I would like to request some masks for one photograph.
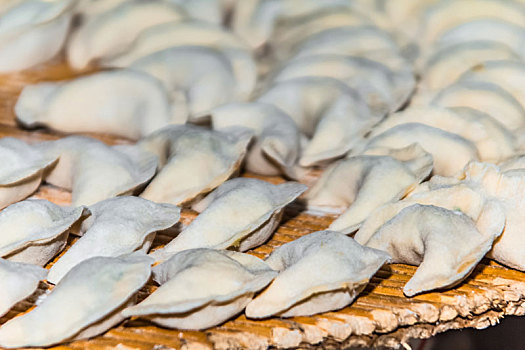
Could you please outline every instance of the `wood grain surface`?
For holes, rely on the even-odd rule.
[[[55,349],[212,349],[264,349],[269,347],[286,348],[315,348],[332,349],[359,345],[372,346],[401,347],[411,338],[425,338],[447,330],[469,327],[482,328],[496,324],[505,315],[525,315],[525,273],[509,269],[489,260],[483,260],[468,279],[453,289],[406,298],[401,289],[414,273],[416,267],[398,264],[386,265],[372,278],[371,282],[352,305],[336,312],[330,312],[310,317],[278,318],[254,321],[242,315],[219,326],[201,332],[164,329],[140,320],[131,319],[102,335],[93,339],[68,343]],[[23,86],[40,81],[66,79],[74,75],[63,62],[57,61],[29,72],[0,76],[0,136],[15,136],[30,142],[59,138],[59,134],[43,130],[22,130],[15,121],[13,107]],[[335,216],[307,213],[299,201],[289,206],[277,231],[268,243],[248,252],[263,259],[275,248],[306,234],[327,228]],[[33,197],[47,199],[58,204],[70,204],[70,193],[44,184]],[[27,300],[16,305],[14,309],[1,319],[1,323],[31,309],[35,299],[52,286],[42,282],[38,291]],[[153,247],[161,246],[173,238],[169,230],[158,234]],[[187,224],[196,217],[196,212],[183,209],[182,224]],[[92,135],[108,143],[126,143],[126,140],[113,138],[107,135]],[[141,299],[157,287],[151,282],[140,293]],[[319,175],[319,171],[313,171],[305,182],[310,183]],[[285,181],[277,177],[266,178],[258,177],[274,183]],[[71,237],[68,247],[75,241]]]

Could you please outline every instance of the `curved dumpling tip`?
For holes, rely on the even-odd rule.
[[[478,151],[476,147],[472,142],[457,134],[442,130],[438,128],[419,123],[411,122],[395,126],[376,136],[364,143],[364,150],[377,147],[401,148],[417,142],[424,150],[432,155],[434,162],[433,174],[448,176],[456,174],[462,170],[468,162],[479,159]]]
[[[68,34],[73,15],[72,10],[77,0],[65,0],[51,1],[34,0],[30,1],[15,2],[2,13],[2,25],[0,29],[0,73],[6,73],[20,71],[33,67],[50,60],[58,54],[63,46]]]
[[[335,79],[326,77],[301,77],[274,84],[259,97],[257,101],[273,105],[287,113],[295,122],[302,133],[310,138],[302,152],[299,164],[304,167],[319,165],[343,156],[359,142],[375,123],[379,121],[380,116],[372,114],[364,101],[355,90]]]
[[[18,121],[28,128],[42,125],[52,129],[68,133],[88,132],[107,133],[135,140],[167,125],[175,123],[185,123],[187,115],[183,115],[183,120],[175,120],[168,95],[161,82],[145,73],[125,69],[123,70],[103,71],[64,82],[47,82],[26,86],[19,97],[15,106],[15,113]],[[75,114],[75,118],[70,117]]]
[[[157,155],[160,160],[160,170],[140,196],[156,202],[169,203],[178,205],[189,204],[200,196],[209,192],[231,177],[239,168],[246,153],[248,145],[253,135],[249,129],[238,127],[233,127],[219,131],[213,131],[200,127],[189,125],[166,127],[152,134],[140,142],[138,146]]]
[[[253,130],[255,134],[255,142],[251,145],[245,160],[245,170],[259,174],[271,176],[283,174],[291,178],[297,178],[295,169],[300,152],[300,133],[293,119],[277,107],[267,104],[255,102],[249,103],[232,103],[220,106],[211,111],[211,116],[213,129],[220,130],[234,126],[241,126]]]
[[[320,231],[299,238],[276,249],[266,260],[269,266],[280,273],[269,287],[251,302],[246,308],[246,316],[250,318],[266,318],[274,315],[282,317],[305,316],[340,309],[350,304],[365,287],[371,277],[386,263],[391,259],[388,253],[362,246],[349,237],[343,234],[331,231]]]
[[[54,141],[44,142],[39,145],[46,154],[60,157],[58,164],[48,173],[45,179],[50,184],[72,191],[72,205],[90,205],[115,196],[132,194],[146,183],[154,176],[158,163],[157,156],[135,145],[123,145],[109,146],[95,139],[81,136],[70,136]]]
[[[58,156],[45,154],[39,147],[27,144],[24,142],[15,138],[8,137],[0,138],[0,163],[4,165],[0,167],[0,209],[27,197],[37,190],[41,182],[45,170],[52,166],[57,161]]]
[[[202,248],[186,250],[178,253],[162,264],[154,267],[154,279],[162,285],[138,305],[133,306],[122,311],[122,315],[127,317],[134,316],[140,316],[164,327],[182,329],[205,329],[219,324],[242,311],[252,299],[254,294],[268,285],[275,277],[277,273],[261,260],[251,255],[229,251],[220,251]]]
[[[156,232],[172,227],[180,220],[180,208],[170,204],[159,204],[137,197],[123,196],[102,201],[88,207],[92,214],[81,226],[82,237],[59,258],[50,269],[47,280],[51,283],[55,284],[61,280],[64,275],[76,265],[90,258],[98,256],[114,257],[130,253],[136,250],[148,251],[155,237]]]
[[[129,1],[118,5],[84,23],[73,32],[67,46],[67,59],[70,66],[78,70],[87,68],[90,63],[120,54],[130,47],[139,34],[146,29],[155,25],[183,19],[186,15],[184,10],[174,4],[161,1],[148,2],[134,1]]]
[[[338,162],[327,168],[318,181],[308,192],[306,196],[309,206],[332,206],[336,205],[345,208],[345,212],[330,225],[329,229],[347,234],[357,230],[362,222],[377,208],[386,203],[398,200],[403,197],[429,175],[432,169],[432,156],[426,152],[418,145],[414,144],[397,150],[376,149],[373,155],[364,155],[352,157]]]
[[[235,248],[240,251],[244,251],[260,245],[267,241],[277,227],[282,216],[284,207],[290,203],[306,190],[306,186],[295,182],[289,182],[278,185],[273,185],[262,180],[242,178],[237,178],[226,182],[200,202],[194,208],[202,212],[192,223],[167,245],[151,254],[158,261],[165,260],[177,252],[188,249],[197,248],[209,248],[220,249]]]
[[[491,249],[494,241],[502,232],[505,225],[504,216],[500,206],[491,208],[499,211],[499,228],[490,235],[486,235],[478,231],[473,220],[463,213],[439,207],[414,204],[403,209],[395,216],[387,222],[366,242],[366,246],[388,252],[395,263],[405,263],[419,266],[414,275],[406,284],[403,290],[404,294],[410,297],[423,292],[454,286],[467,277],[477,264]],[[481,219],[485,218],[482,212]]]
[[[126,319],[120,315],[120,311],[134,302],[134,297],[137,291],[149,280],[152,260],[142,253],[135,253],[130,255],[117,257],[97,257],[86,260],[73,268],[38,306],[28,313],[12,319],[0,327],[0,346],[7,348],[30,347],[45,347],[77,339],[86,339],[102,333]],[[78,302],[79,294],[89,301]],[[53,327],[49,327],[49,320],[53,320]]]
[[[56,205],[46,200],[34,199],[30,199],[13,204],[0,212],[0,229],[2,233],[0,237],[0,256],[12,261],[30,263],[43,266],[52,258],[65,247],[71,227],[80,220],[89,215],[89,211],[86,207],[67,208]]]
[[[8,261],[9,260],[0,259],[0,278],[2,281],[3,287],[0,291],[0,316],[4,315],[17,303],[25,299],[34,293],[39,285],[39,281],[46,279],[47,271],[43,268],[30,264],[20,263]]]

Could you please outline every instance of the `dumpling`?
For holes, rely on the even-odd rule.
[[[430,106],[432,107],[419,107],[409,108],[403,111],[391,115],[373,129],[369,137],[374,137],[381,134],[394,127],[409,123],[419,123],[443,130],[450,133],[456,134],[473,143],[476,147],[481,160],[492,162],[498,162],[513,155],[516,149],[516,145],[513,135],[499,123],[489,115],[470,108],[445,108]]]
[[[433,6],[429,7],[420,20],[421,26],[418,32],[418,39],[422,42],[433,42],[447,31],[461,23],[480,18],[494,18],[503,20],[518,25],[525,23],[525,13],[521,5],[512,1],[488,0],[469,0],[463,1],[446,0],[439,1]]]
[[[232,128],[221,131],[213,131],[200,127],[188,125],[182,126],[171,126],[164,128],[142,140],[138,146],[157,155],[159,159],[160,170],[142,193],[141,197],[157,202],[174,204],[178,205],[187,204],[217,187],[229,178],[238,170],[247,151],[247,147],[252,137],[252,132],[244,128]]]
[[[402,148],[414,143],[418,143],[424,150],[432,155],[434,163],[433,174],[448,176],[453,175],[462,170],[469,161],[479,159],[477,148],[472,142],[454,133],[449,132],[433,127],[419,123],[407,123],[405,124],[397,125],[370,139],[365,143],[364,150],[379,147],[398,148]],[[360,153],[356,150],[355,154]]]
[[[239,178],[227,181],[193,208],[202,213],[195,219],[175,238],[164,247],[150,254],[158,261],[164,261],[177,252],[188,249],[199,248],[228,249],[232,247],[241,251],[245,251],[260,245],[267,241],[279,224],[282,217],[284,207],[293,201],[306,190],[307,186],[294,182],[290,182],[278,185],[274,185],[264,181],[255,179]]]
[[[186,15],[184,10],[172,4],[162,1],[127,1],[95,17],[82,25],[74,31],[67,45],[67,59],[70,66],[78,70],[86,68],[93,62],[120,54],[129,48],[140,33],[144,30],[155,25],[183,19]]]
[[[366,104],[359,96],[357,92],[336,79],[323,77],[303,77],[274,84],[259,97],[256,101],[274,105],[292,117],[301,132],[311,139],[303,149],[299,164],[304,167],[315,166],[345,155],[354,145],[358,143],[374,124],[378,122],[380,116],[372,114]]]
[[[72,268],[81,262],[96,256],[114,257],[130,253],[136,250],[141,250],[147,253],[155,237],[156,232],[172,227],[179,221],[180,209],[174,205],[154,203],[137,197],[124,196],[110,199],[99,202],[89,207],[91,216],[83,222],[81,229],[82,237],[61,256],[52,266],[47,279],[51,283],[56,284]]]
[[[392,69],[399,69],[407,66],[407,62],[402,56],[396,43],[392,37],[386,32],[374,26],[351,26],[329,29],[318,33],[309,37],[297,45],[297,48],[294,53],[294,57],[300,57],[324,54],[329,54],[353,56],[364,57],[379,62]]]
[[[117,70],[96,73],[65,82],[47,82],[26,86],[23,90],[15,106],[15,113],[18,121],[28,128],[43,125],[52,129],[68,133],[81,132],[90,132],[107,133],[135,140],[167,125],[186,122],[187,114],[183,111],[172,110],[168,94],[159,81],[146,74],[130,70]]]
[[[162,264],[153,268],[154,278],[161,286],[138,305],[133,306],[122,311],[123,316],[140,316],[164,327],[182,329],[205,329],[219,324],[240,313],[252,299],[255,293],[268,285],[277,274],[261,260],[251,255],[229,251],[220,251],[209,249],[190,249],[178,253]]]
[[[384,115],[397,110],[405,103],[415,87],[415,80],[411,70],[404,70],[394,71],[382,64],[362,57],[335,55],[313,55],[291,60],[278,70],[272,80],[276,83],[297,78],[310,76],[335,78],[341,81],[358,92],[375,114]]]
[[[487,113],[509,130],[513,131],[524,126],[525,122],[525,110],[519,102],[509,93],[498,85],[489,82],[479,81],[464,81],[462,80],[447,87],[440,91],[431,99],[430,104],[445,107],[469,107]]]
[[[125,319],[119,312],[134,303],[136,293],[148,281],[151,271],[151,259],[140,253],[116,258],[104,257],[91,258],[74,267],[39,305],[31,311],[21,316],[12,319],[0,327],[0,346],[7,348],[30,347],[45,347],[77,339],[86,339],[102,333]]]
[[[463,213],[434,206],[428,206],[415,204],[401,210],[396,216],[387,222],[366,242],[366,246],[388,252],[392,257],[392,262],[419,265],[414,275],[406,284],[403,289],[404,294],[410,297],[426,291],[454,286],[467,277],[481,259],[491,250],[493,242],[502,232],[505,225],[504,215],[501,211],[498,229],[486,234],[477,230],[474,221]],[[485,218],[482,214],[478,220],[488,220],[493,217]]]
[[[146,151],[139,147],[130,145],[123,145],[109,146],[95,139],[81,136],[70,136],[54,141],[50,141],[39,144],[44,153],[56,157],[60,157],[58,164],[48,173],[45,179],[46,182],[61,188],[72,191],[72,205],[91,205],[105,199],[117,196],[130,194],[139,189],[153,177],[156,171],[158,161],[155,155]]]
[[[9,137],[4,137],[0,139],[0,164],[4,164],[0,168],[0,209],[19,201],[27,197],[37,190],[41,182],[45,170],[55,163],[59,157],[45,154],[39,147],[30,145],[18,139]]]
[[[420,85],[422,89],[435,90],[439,90],[456,81],[460,76],[471,68],[486,61],[497,60],[519,60],[518,56],[504,44],[488,41],[474,41],[447,46],[438,50],[429,57],[421,71],[422,78]]]
[[[210,110],[215,107],[228,102],[245,99],[248,95],[238,83],[229,58],[218,50],[210,48],[195,46],[179,46],[159,51],[135,61],[129,68],[149,74],[161,81],[171,97],[172,109],[180,116],[187,114],[191,122],[197,122],[204,117],[209,115]]]
[[[104,13],[113,9],[126,2],[128,2],[131,0],[77,0],[75,8],[75,14],[79,19],[83,23]]]
[[[46,200],[30,199],[11,205],[0,212],[0,256],[11,261],[28,263],[43,266],[64,248],[72,226],[83,219],[90,212],[84,207],[69,208],[56,205]]]
[[[523,59],[525,58],[525,51],[523,42],[525,35],[525,29],[522,24],[517,25],[501,19],[493,18],[480,18],[464,23],[462,23],[442,34],[434,44],[437,47],[442,47],[472,41],[485,40],[498,42],[506,45]]]
[[[516,61],[502,60],[492,61],[484,62],[471,68],[470,70],[465,72],[460,78],[461,81],[473,81],[488,82],[496,84],[508,92],[525,108],[525,90],[522,88],[525,83],[525,63]]]
[[[253,130],[256,136],[254,143],[251,145],[245,160],[245,167],[248,171],[263,175],[271,176],[283,174],[291,178],[297,178],[295,167],[300,155],[300,133],[293,119],[275,106],[262,103],[253,102],[249,103],[232,103],[217,107],[210,112],[213,129],[218,130],[226,129],[233,126],[241,126]]]
[[[16,304],[33,294],[37,289],[40,281],[45,279],[47,274],[46,270],[40,267],[30,264],[20,263],[8,261],[9,260],[0,259],[0,278],[2,282],[2,289],[0,289],[0,316],[4,315]]]
[[[269,287],[251,302],[246,308],[246,316],[250,318],[263,318],[275,315],[281,317],[304,316],[340,309],[350,304],[365,287],[372,276],[386,263],[390,260],[390,256],[385,252],[361,246],[351,238],[340,233],[329,231],[320,231],[302,237],[278,248],[265,260],[272,269],[279,271],[279,274]]]
[[[343,207],[346,211],[330,225],[329,229],[347,234],[356,230],[360,225],[375,209],[384,204],[402,198],[420,182],[429,175],[432,169],[432,156],[416,144],[397,150],[386,150],[385,154],[365,155],[357,156],[342,160],[327,168],[314,186],[308,191],[306,196],[309,206],[336,206]]]
[[[507,171],[521,169],[525,169],[525,155],[521,154],[520,154],[505,160],[498,165],[500,167],[501,171]]]
[[[170,3],[176,4],[184,8],[190,17],[203,21],[221,25],[230,14],[237,0],[164,0]]]
[[[54,1],[38,0],[30,0],[21,2],[16,2],[7,8],[3,14],[0,26],[0,72],[4,73],[24,70],[48,61],[56,56],[61,49],[67,37],[72,17],[72,9],[75,4],[75,0],[58,0]]]

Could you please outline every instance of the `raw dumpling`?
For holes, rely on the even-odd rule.
[[[343,207],[346,211],[330,225],[329,229],[347,234],[355,231],[366,218],[370,215],[373,210],[386,203],[397,200],[403,197],[429,175],[432,169],[432,156],[424,151],[419,145],[415,144],[399,150],[386,150],[385,154],[365,155],[356,156],[337,162],[325,170],[319,180],[308,192],[306,197],[309,205],[314,206],[336,206]]]
[[[88,215],[89,211],[84,207],[70,208],[58,206],[46,200],[29,199],[12,205],[0,211],[0,256],[11,261],[28,263],[43,266],[65,247],[70,229],[78,222]]]
[[[365,287],[370,279],[390,258],[387,253],[360,245],[351,238],[340,233],[329,231],[320,231],[302,237],[278,248],[265,260],[271,268],[280,272],[276,278],[265,291],[253,300],[246,308],[246,316],[250,318],[263,318],[275,315],[281,317],[304,316],[340,309],[350,304]]]
[[[344,155],[356,144],[361,141],[363,137],[380,118],[380,116],[372,114],[366,104],[359,96],[357,92],[336,79],[323,77],[304,77],[277,83],[272,86],[256,101],[274,105],[292,117],[301,132],[311,139],[303,150],[299,163],[303,167],[314,166]]]
[[[489,115],[470,108],[444,108],[430,106],[432,107],[419,107],[409,108],[405,110],[391,115],[373,129],[369,137],[374,137],[381,134],[394,127],[409,123],[419,123],[443,130],[450,133],[456,134],[473,143],[476,147],[481,160],[492,162],[498,162],[513,155],[516,149],[515,141],[513,135],[499,123]]]
[[[515,156],[508,159],[499,164],[500,169],[505,172],[510,170],[525,169],[525,155],[521,154],[516,156]]]
[[[151,271],[151,259],[142,254],[134,254],[115,258],[105,257],[97,257],[89,259],[74,267],[36,308],[28,313],[10,320],[0,327],[0,346],[7,348],[30,347],[45,347],[77,339],[83,339],[92,337],[102,333],[125,319],[120,313],[122,309],[134,303],[136,293],[148,281]]]
[[[139,143],[139,147],[156,154],[159,158],[160,170],[141,195],[143,198],[162,203],[187,204],[217,187],[225,181],[238,170],[246,153],[252,134],[247,128],[232,128],[218,132],[195,126],[185,125],[183,126],[170,126],[162,129],[146,138]]]
[[[452,28],[446,32],[442,34],[434,44],[438,48],[465,42],[482,40],[487,41],[495,41],[506,45],[523,59],[525,58],[525,32],[524,23],[518,25],[496,18],[482,18],[464,23]]]
[[[83,69],[93,62],[120,54],[130,47],[139,34],[144,30],[155,25],[180,20],[185,17],[185,12],[180,8],[162,1],[143,1],[137,0],[126,2],[92,19],[74,31],[68,43],[67,50],[67,57],[69,65],[76,69]]]
[[[101,72],[79,78],[66,82],[46,82],[28,86],[23,89],[15,107],[15,112],[18,121],[28,128],[43,125],[52,129],[68,133],[81,132],[89,132],[108,133],[135,140],[167,125],[177,123],[185,123],[187,115],[184,111],[172,110],[168,94],[159,81],[146,74],[129,70],[118,70]]]
[[[129,68],[149,74],[161,81],[171,97],[173,110],[179,115],[189,114],[189,120],[195,122],[204,116],[208,116],[211,109],[225,103],[244,99],[248,97],[241,89],[245,88],[236,83],[236,77],[228,57],[219,51],[211,48],[195,46],[179,46],[159,51],[135,61]],[[253,86],[248,89],[253,89]]]
[[[447,46],[438,50],[427,59],[426,63],[421,72],[422,79],[420,84],[422,88],[430,90],[438,90],[443,88],[456,81],[460,76],[471,68],[486,61],[497,60],[519,60],[518,56],[504,44],[488,41],[474,41]]]
[[[164,0],[170,3],[176,4],[184,8],[190,17],[203,21],[218,24],[222,24],[230,13],[234,5],[237,0]]]
[[[46,177],[45,181],[58,187],[72,191],[72,205],[91,205],[105,199],[121,195],[130,194],[139,189],[153,177],[156,171],[158,161],[156,156],[136,146],[126,145],[109,146],[95,139],[79,136],[72,136],[53,141],[44,142],[39,145],[46,154],[60,158],[58,163]]]
[[[276,74],[272,81],[279,82],[307,76],[328,77],[337,79],[356,90],[367,103],[374,114],[383,115],[397,110],[403,105],[411,94],[415,86],[415,80],[410,70],[393,71],[381,63],[361,57],[334,55],[314,55],[294,59],[286,63]]]
[[[274,185],[264,181],[255,179],[238,178],[225,182],[193,208],[202,213],[175,238],[163,248],[156,251],[151,254],[157,261],[167,260],[172,255],[183,250],[195,248],[204,248],[225,249],[233,247],[241,251],[245,251],[260,245],[267,241],[279,224],[285,206],[290,203],[306,190],[306,186],[295,182],[290,182],[279,185]]]
[[[254,102],[250,103],[234,103],[223,105],[212,110],[211,115],[213,129],[220,130],[235,126],[241,126],[253,130],[256,136],[255,142],[251,146],[245,161],[245,167],[248,171],[263,175],[271,176],[283,174],[291,178],[296,178],[295,167],[300,154],[300,133],[293,119],[281,110],[272,105],[261,103]]]
[[[139,316],[144,317],[164,327],[182,329],[205,329],[219,324],[240,313],[252,299],[255,293],[269,284],[278,273],[271,269],[261,260],[251,255],[229,251],[220,251],[209,249],[190,249],[176,254],[167,261],[153,269],[154,278],[161,286],[139,304],[126,309],[121,313],[125,316]]]
[[[430,102],[430,104],[445,107],[469,107],[487,113],[509,130],[513,131],[525,125],[525,110],[519,102],[509,93],[498,85],[492,83],[481,81],[460,81],[445,88],[437,93]]]
[[[75,15],[77,15],[82,23],[88,22],[87,21],[115,8],[124,3],[131,0],[77,0],[75,8]]]
[[[21,2],[16,2],[1,14],[0,33],[0,72],[3,73],[24,70],[48,61],[56,56],[62,48],[68,33],[72,17],[72,9],[75,4],[75,0],[58,0],[54,1],[40,0],[30,0]]]
[[[523,62],[503,60],[484,62],[471,68],[471,69],[463,74],[460,78],[461,81],[477,81],[488,82],[496,84],[508,92],[525,108],[525,91],[523,87],[525,83],[525,65]]]
[[[29,145],[22,141],[15,138],[8,137],[0,138],[0,164],[4,164],[0,169],[0,209],[19,201],[27,197],[37,190],[42,180],[44,171],[57,161],[57,156],[48,155],[44,153],[36,146]]]
[[[424,150],[432,155],[434,163],[433,174],[446,176],[453,175],[462,170],[469,161],[479,159],[477,148],[472,142],[454,133],[452,133],[430,126],[418,123],[408,123],[395,126],[372,138],[366,144],[365,149],[380,147],[397,148],[402,148],[414,143],[418,143]]]
[[[48,281],[55,284],[72,268],[81,262],[93,257],[99,256],[114,257],[130,253],[136,250],[141,250],[147,253],[155,237],[156,232],[172,227],[179,221],[180,209],[172,204],[159,204],[135,197],[124,196],[110,199],[99,202],[89,207],[91,216],[83,222],[81,229],[82,236],[59,260],[54,263],[49,272]]]
[[[428,206],[415,204],[402,210],[392,219],[387,222],[366,242],[366,246],[388,252],[392,257],[393,262],[410,264],[419,266],[414,275],[405,285],[403,291],[409,297],[430,290],[454,286],[467,277],[477,264],[492,247],[493,242],[502,232],[505,225],[505,218],[502,211],[499,217],[498,225],[492,224],[497,228],[488,234],[477,231],[474,220],[459,211],[454,211],[434,206]],[[483,221],[492,219],[492,215],[485,215],[484,211],[477,220]]]
[[[45,279],[47,274],[46,270],[40,267],[30,264],[20,263],[8,261],[9,260],[0,259],[0,278],[2,282],[2,287],[0,290],[0,316],[4,315],[17,303],[25,299],[34,293],[38,287],[40,281]]]

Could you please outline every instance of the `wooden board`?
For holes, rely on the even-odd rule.
[[[342,310],[309,317],[298,317],[286,319],[275,318],[259,321],[248,320],[242,315],[219,326],[202,332],[163,329],[140,320],[129,320],[103,335],[90,340],[73,342],[55,349],[212,349],[264,349],[268,347],[288,348],[292,347],[309,348],[319,347],[331,349],[357,345],[396,347],[404,344],[411,338],[425,338],[446,330],[469,327],[482,328],[496,324],[504,315],[525,315],[525,274],[502,266],[492,261],[483,260],[465,282],[453,289],[440,292],[428,293],[411,298],[404,297],[401,289],[414,273],[416,267],[399,264],[392,264],[381,269],[363,292],[352,305]],[[48,140],[61,137],[56,133],[41,130],[29,132],[21,130],[16,124],[12,110],[21,89],[25,84],[43,80],[60,80],[72,76],[72,72],[60,61],[31,72],[0,77],[0,136],[12,136],[31,141]],[[333,219],[333,215],[308,214],[301,205],[297,203],[287,207],[281,225],[268,243],[250,251],[254,255],[264,259],[274,248],[308,233],[327,228]],[[59,204],[70,204],[70,193],[45,185],[33,197],[44,198]],[[34,301],[39,295],[52,286],[42,282],[38,291],[29,299],[18,304],[14,309],[1,319],[1,323],[31,309]],[[163,245],[173,237],[167,231],[158,234],[153,247]],[[182,224],[187,224],[197,216],[192,210],[182,210]],[[104,135],[94,135],[107,143],[124,143],[128,141]],[[139,294],[142,299],[157,287],[149,283]],[[262,178],[274,183],[284,181],[279,177]],[[319,173],[314,171],[307,182],[311,182]],[[74,242],[73,237],[67,246]]]

